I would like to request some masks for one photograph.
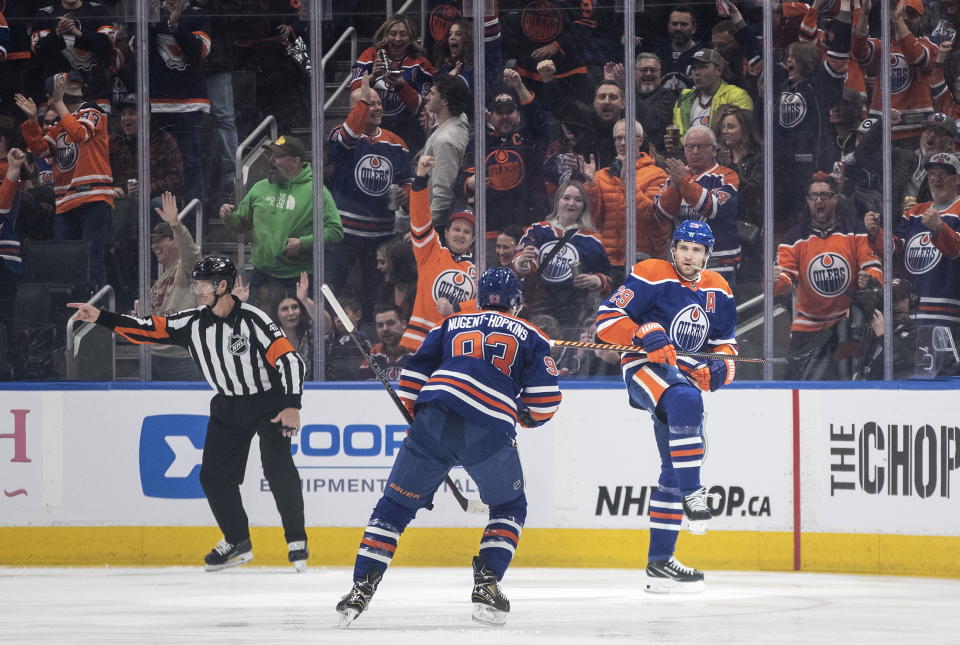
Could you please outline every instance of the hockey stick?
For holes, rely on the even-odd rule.
[[[404,418],[408,425],[412,425],[413,419],[400,399],[381,367],[366,351],[360,338],[357,334],[355,326],[346,313],[328,285],[324,283],[320,288],[324,297],[331,306],[363,357],[385,389]],[[447,473],[444,477],[445,483],[462,509],[468,513],[488,514],[488,507],[482,501],[465,498]]]
[[[792,361],[801,359],[810,354],[812,350],[783,357],[773,357],[767,358],[711,353],[677,351],[677,356],[682,356],[701,359],[728,360],[751,363],[761,363],[788,364]],[[637,352],[646,354],[645,350],[638,346],[558,340],[552,339],[550,342],[552,346],[569,347],[588,349],[597,351],[606,350],[624,352]]]

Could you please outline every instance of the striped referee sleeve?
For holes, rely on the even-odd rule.
[[[101,310],[96,323],[109,329],[133,343],[146,344],[180,345],[186,348],[189,344],[189,338],[188,325],[196,315],[197,309],[180,312],[169,316],[152,315],[148,318],[140,318]]]

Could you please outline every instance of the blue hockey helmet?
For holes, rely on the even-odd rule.
[[[509,311],[518,311],[523,303],[521,280],[509,269],[504,267],[487,268],[478,281],[478,303],[481,308],[497,308]]]
[[[683,241],[695,243],[703,245],[707,248],[707,254],[711,253],[715,243],[715,239],[711,229],[707,223],[694,220],[686,220],[674,229],[672,236],[672,246],[676,246],[678,242]]]

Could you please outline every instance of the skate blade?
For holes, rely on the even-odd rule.
[[[487,625],[496,626],[503,626],[506,622],[507,612],[501,611],[487,605],[474,602],[472,612],[472,618],[475,622]]]
[[[360,613],[359,611],[354,608],[346,608],[342,610],[338,610],[339,614],[339,628],[343,629],[348,628]]]
[[[665,595],[673,593],[680,594],[695,594],[705,592],[705,585],[704,581],[686,582],[680,582],[659,578],[648,578],[644,586],[644,591],[648,593]]]
[[[212,572],[243,565],[253,560],[253,556],[252,552],[247,552],[227,561],[225,563],[218,565],[206,565],[205,570],[208,572]]]
[[[307,562],[304,560],[293,561],[292,564],[295,569],[297,573],[301,573],[307,570]]]
[[[692,534],[698,535],[702,535],[707,533],[708,525],[708,520],[690,521],[688,519],[688,531]]]

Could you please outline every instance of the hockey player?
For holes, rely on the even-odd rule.
[[[736,310],[731,288],[719,273],[704,268],[716,241],[708,224],[687,219],[672,234],[672,263],[652,258],[635,264],[624,282],[599,309],[596,323],[598,337],[609,343],[643,346],[644,352],[627,352],[622,355],[621,366],[631,406],[650,411],[662,466],[657,490],[650,495],[650,542],[644,590],[651,593],[698,592],[704,589],[704,573],[681,564],[674,556],[675,544],[685,514],[691,534],[704,534],[711,516],[705,487],[700,483],[700,469],[705,449],[702,392],[713,391],[735,379],[735,363],[720,357],[736,354],[735,326]],[[704,360],[676,356],[678,351],[718,353],[718,359]]]
[[[524,480],[515,438],[517,420],[525,427],[537,427],[550,419],[559,406],[558,372],[550,353],[549,341],[537,328],[514,316],[522,303],[520,280],[507,268],[489,268],[478,281],[480,311],[452,315],[431,331],[400,377],[398,392],[415,419],[391,469],[383,496],[376,505],[363,534],[355,564],[353,588],[336,605],[344,628],[366,609],[396,549],[401,534],[420,508],[431,508],[433,496],[449,469],[461,464],[477,484],[482,500],[490,507],[488,523],[480,542],[479,554],[473,558],[473,618],[480,624],[503,625],[511,605],[498,586],[517,547],[526,512]]]

